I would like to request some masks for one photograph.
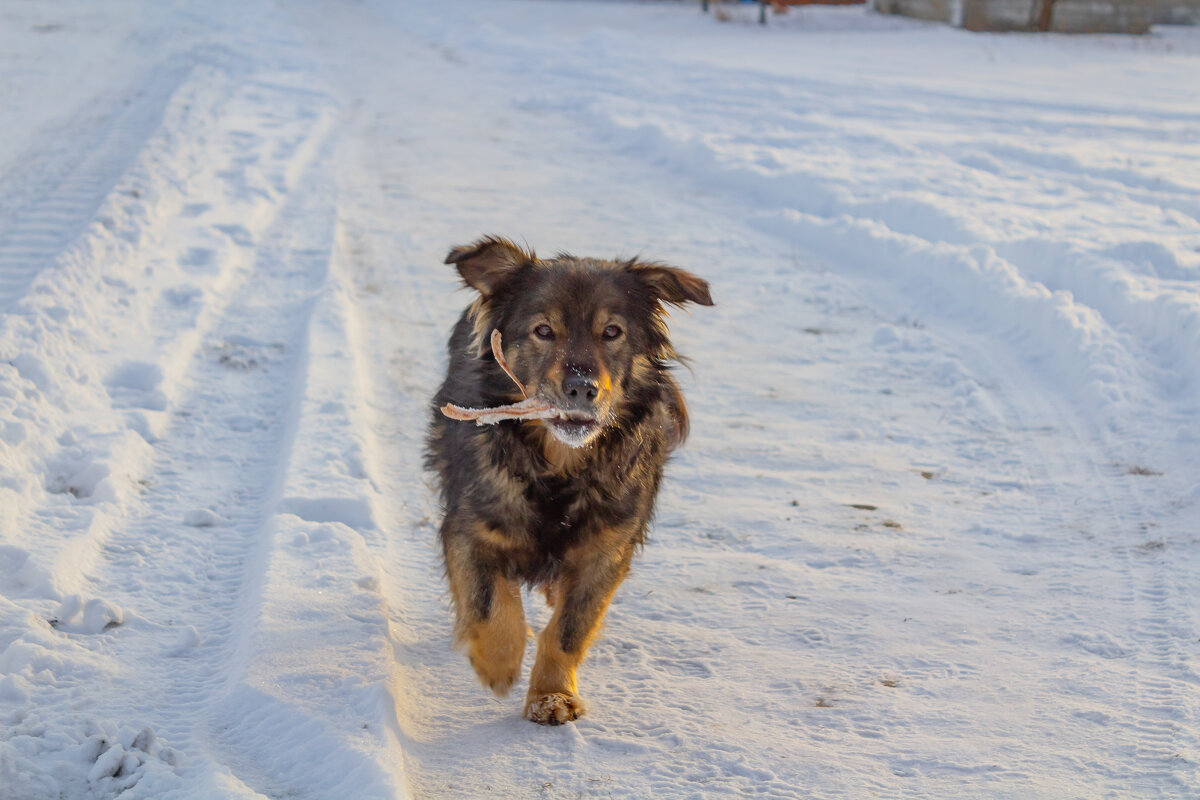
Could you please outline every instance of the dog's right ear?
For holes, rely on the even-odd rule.
[[[685,270],[656,262],[645,262],[631,261],[626,264],[626,268],[642,279],[654,297],[659,301],[681,307],[684,303],[691,302],[706,306],[714,306],[708,282]]]
[[[444,263],[455,265],[466,284],[480,292],[485,297],[491,296],[503,282],[522,266],[536,260],[535,254],[518,247],[510,241],[501,237],[487,236],[470,245],[453,248],[448,254]]]

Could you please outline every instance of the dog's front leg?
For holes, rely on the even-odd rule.
[[[575,720],[586,712],[586,705],[578,693],[576,671],[600,625],[614,592],[627,573],[632,555],[632,545],[625,545],[614,554],[591,546],[586,552],[570,554],[563,575],[548,588],[547,598],[555,608],[551,619],[538,638],[537,656],[531,674],[524,712],[525,717],[536,723],[556,725]]]
[[[506,696],[519,676],[528,631],[518,582],[484,567],[477,555],[478,539],[448,537],[444,539],[447,570],[456,614],[455,643],[465,651],[481,682],[499,696]]]

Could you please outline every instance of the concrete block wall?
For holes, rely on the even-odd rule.
[[[1064,33],[1146,33],[1153,24],[1200,24],[1200,0],[1055,0],[1050,21],[1050,31]],[[1027,31],[1035,29],[1042,0],[870,0],[871,6],[881,13],[890,13],[943,22],[975,31]]]

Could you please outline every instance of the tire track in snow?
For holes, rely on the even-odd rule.
[[[168,613],[178,626],[186,619],[196,621],[202,657],[195,660],[203,679],[181,681],[175,701],[184,717],[202,712],[212,692],[226,681],[225,669],[238,644],[238,623],[246,618],[263,560],[264,525],[277,505],[294,432],[295,405],[304,385],[308,323],[327,269],[333,219],[332,207],[314,179],[299,182],[257,252],[254,269],[205,336],[183,379],[186,390],[174,410],[172,428],[156,447],[158,456],[151,472],[157,483],[146,495],[143,519],[133,524],[125,537],[144,546],[148,541],[162,548],[157,559],[178,569],[168,579],[181,585],[174,606],[154,608],[156,618]]]
[[[1123,661],[1133,701],[1132,707],[1112,709],[1110,715],[1119,721],[1123,732],[1131,732],[1133,755],[1139,768],[1121,776],[1108,776],[1113,791],[1155,794],[1169,785],[1191,797],[1200,789],[1195,770],[1197,743],[1182,721],[1195,717],[1194,676],[1180,650],[1183,614],[1167,560],[1185,530],[1171,531],[1177,524],[1163,518],[1138,483],[1147,480],[1117,464],[1105,464],[1102,451],[1093,450],[1094,458],[1073,466],[1090,475],[1089,485],[1104,488],[1091,494],[1077,526],[1114,556],[1121,581],[1115,598],[1125,610],[1117,620],[1080,619],[1091,629],[1106,632],[1119,622],[1117,640],[1109,637],[1082,639],[1077,644],[1103,658]],[[1062,418],[1074,437],[1086,445],[1094,442],[1067,413]],[[1186,576],[1191,570],[1179,567]]]
[[[1173,520],[1151,510],[1164,504],[1152,502],[1143,483],[1154,476],[1138,475],[1126,465],[1111,465],[1107,477],[1092,463],[1096,481],[1112,482],[1111,471],[1123,472],[1129,487],[1121,497],[1109,495],[1107,508],[1097,525],[1113,527],[1114,544],[1130,577],[1130,595],[1126,599],[1135,610],[1126,636],[1140,645],[1133,655],[1130,678],[1136,688],[1139,705],[1132,726],[1138,733],[1137,755],[1143,766],[1142,773],[1131,778],[1138,791],[1152,792],[1168,781],[1190,797],[1200,793],[1200,780],[1196,768],[1200,754],[1200,743],[1184,722],[1196,719],[1200,707],[1195,694],[1196,673],[1180,646],[1187,638],[1186,609],[1181,607],[1176,580],[1188,581],[1194,574],[1185,551],[1188,534],[1195,536],[1182,515]]]
[[[1029,381],[1018,361],[982,342],[967,344],[973,337],[964,336],[962,345],[979,374],[995,377],[999,384],[990,394],[1007,429],[1019,437],[1021,467],[1037,509],[1033,515],[1023,508],[1013,509],[1017,518],[1034,520],[1034,524],[1022,523],[1018,529],[1038,532],[1029,552],[1037,570],[1051,572],[1055,607],[1043,610],[1055,617],[1061,643],[1085,658],[1089,654],[1105,659],[1113,668],[1123,672],[1134,707],[1108,710],[1120,730],[1108,745],[1132,748],[1141,768],[1126,775],[1105,777],[1113,791],[1153,792],[1170,783],[1189,794],[1197,790],[1188,754],[1196,752],[1196,743],[1185,738],[1179,719],[1194,711],[1185,675],[1180,674],[1179,630],[1176,621],[1182,617],[1161,551],[1167,545],[1155,537],[1161,516],[1140,485],[1145,477],[1130,473],[1120,478],[1121,466],[1107,463],[1112,450],[1095,431],[1086,429],[1070,406],[1056,395],[1018,395],[1009,388]],[[1108,556],[1119,583],[1096,582],[1095,560]],[[1119,607],[1111,617],[1096,618],[1097,609],[1114,600]],[[1081,474],[1089,476],[1082,485],[1064,483],[1064,477]],[[1043,535],[1057,530],[1059,537]]]
[[[56,276],[73,287],[97,271],[102,292],[77,291],[83,308],[67,306],[64,313],[69,324],[72,315],[118,317],[92,344],[99,365],[88,382],[98,387],[107,407],[93,418],[83,414],[67,417],[68,428],[45,457],[45,483],[50,494],[89,502],[66,510],[51,496],[31,513],[30,527],[46,525],[81,529],[55,558],[52,572],[59,588],[70,592],[88,571],[111,530],[122,523],[131,497],[150,483],[142,473],[146,456],[171,418],[167,411],[181,392],[189,364],[239,288],[252,277],[255,240],[274,224],[289,186],[286,175],[311,163],[313,140],[321,140],[331,120],[326,116],[299,120],[304,132],[281,129],[275,135],[287,143],[285,163],[273,170],[256,145],[231,126],[254,116],[254,107],[268,105],[252,81],[236,89],[226,72],[196,69],[182,91],[170,101],[175,110],[123,184],[146,182],[153,164],[182,162],[162,180],[189,183],[188,195],[173,195],[154,184],[149,208],[138,208],[122,190],[102,202],[105,209],[115,207],[132,220],[122,223],[117,245],[105,234],[86,234],[66,250],[77,276]],[[145,263],[145,275],[161,278],[145,288],[128,280]],[[149,318],[155,337],[143,337],[140,313]],[[279,111],[260,111],[268,123],[280,126]],[[123,273],[108,268],[106,262],[118,260],[129,266]],[[221,212],[195,213],[195,209],[224,205]],[[116,440],[107,449],[95,447],[98,439]],[[181,269],[162,268],[163,263],[174,261]],[[196,241],[214,245],[210,248],[189,246]],[[30,342],[17,341],[17,348],[30,348]],[[227,361],[236,361],[236,354],[222,354]],[[136,492],[126,485],[138,479]]]
[[[368,543],[378,568],[379,592],[388,626],[388,657],[393,664],[394,703],[390,722],[404,767],[408,792],[421,797],[441,776],[430,773],[431,753],[445,754],[447,728],[441,718],[458,698],[447,695],[472,680],[456,668],[459,657],[441,635],[449,612],[436,547],[436,506],[431,485],[421,466],[428,391],[423,381],[432,364],[429,340],[443,335],[434,308],[445,300],[429,287],[423,264],[394,264],[391,246],[379,239],[379,196],[362,196],[362,185],[351,185],[344,215],[342,260],[339,271],[354,309],[345,322],[348,343],[355,356],[356,388],[361,404],[355,416],[367,473],[377,490],[370,497],[374,519],[385,535]],[[480,698],[480,702],[500,705],[504,702]]]
[[[285,206],[257,249],[254,268],[205,337],[183,380],[188,388],[175,409],[172,430],[156,448],[159,455],[151,474],[158,483],[147,495],[144,516],[107,550],[119,553],[121,545],[145,551],[145,557],[166,566],[161,585],[177,585],[178,593],[166,604],[157,595],[144,598],[146,616],[171,629],[175,641],[166,648],[181,667],[159,692],[157,707],[164,738],[203,749],[213,710],[238,668],[252,625],[271,538],[268,523],[277,506],[295,431],[296,407],[304,385],[308,324],[328,268],[334,218],[334,204],[318,165],[292,187]],[[189,780],[212,781],[213,765],[205,764]],[[324,137],[319,120],[310,136],[315,142]],[[162,649],[164,636],[158,635],[150,646]],[[121,573],[114,563],[110,574]]]
[[[143,90],[122,109],[102,124],[92,138],[93,145],[79,142],[65,153],[55,152],[53,158],[66,158],[74,162],[50,187],[43,187],[25,206],[10,210],[8,219],[0,223],[0,313],[13,301],[23,295],[40,271],[51,265],[66,247],[95,220],[96,212],[132,164],[145,143],[159,128],[165,109],[177,90],[188,78],[190,69],[168,66],[155,74]],[[112,225],[111,221],[101,218],[100,225]]]
[[[223,704],[214,733],[223,760],[242,784],[270,796],[395,798],[408,796],[408,737],[397,716],[416,689],[398,680],[396,667],[409,626],[391,623],[391,565],[412,558],[408,548],[396,548],[392,492],[379,487],[393,442],[381,441],[379,410],[390,405],[393,395],[379,395],[372,365],[379,361],[377,325],[363,322],[360,306],[366,293],[347,277],[352,263],[365,253],[346,229],[354,225],[340,209],[329,273],[309,326],[305,384],[278,511],[267,524],[272,541],[265,563],[256,619],[246,619],[236,681]]]
[[[18,495],[0,514],[17,534],[14,542],[47,555],[50,584],[37,580],[49,596],[74,591],[110,527],[120,520],[125,502],[136,493],[154,424],[166,397],[150,384],[156,376],[153,362],[166,363],[166,376],[172,375],[172,360],[147,353],[144,321],[161,298],[162,285],[147,278],[172,276],[155,249],[168,246],[185,193],[222,154],[210,147],[217,110],[230,101],[230,77],[222,71],[197,64],[184,72],[165,103],[159,124],[132,158],[132,165],[97,206],[97,221],[67,221],[63,249],[45,255],[52,267],[39,271],[31,291],[12,297],[11,313],[0,316],[0,366],[16,379],[5,387],[5,395],[22,399],[25,426],[9,453],[30,477],[41,478],[45,491],[17,483]],[[192,302],[203,293],[196,289],[187,302],[199,311],[186,325],[175,315],[167,329],[176,335],[164,345],[184,363],[195,341],[187,327],[201,328],[208,304]],[[215,266],[211,281],[213,295],[237,273],[239,264],[232,258]],[[85,197],[76,211],[83,214],[92,201]],[[82,160],[95,160],[81,147]],[[66,234],[78,222],[78,235]]]
[[[276,506],[294,429],[295,403],[303,382],[308,321],[328,268],[336,201],[321,171],[329,151],[329,101],[314,94],[245,82],[224,110],[243,131],[230,139],[231,165],[215,164],[218,187],[229,197],[257,196],[254,213],[238,229],[239,248],[254,248],[245,269],[237,252],[218,271],[207,304],[177,319],[178,335],[124,382],[136,408],[140,396],[165,391],[168,420],[162,431],[142,433],[154,444],[142,494],[101,532],[90,536],[97,554],[84,569],[89,592],[125,609],[124,624],[109,630],[101,642],[113,661],[135,681],[150,676],[140,666],[165,661],[171,668],[141,688],[152,711],[149,738],[203,752],[208,718],[241,648],[263,562],[264,524]],[[144,773],[127,767],[107,749],[103,766],[91,766],[88,781],[131,784]],[[220,769],[194,760],[175,766],[189,783],[211,781]],[[274,164],[239,146],[248,136],[273,145]],[[99,698],[86,709],[91,718],[128,714]],[[188,222],[183,227],[225,227],[196,215]],[[173,304],[168,295],[159,311],[167,330]],[[274,196],[253,187],[262,178],[274,186]],[[248,167],[259,176],[246,183]]]

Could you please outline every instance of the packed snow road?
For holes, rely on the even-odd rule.
[[[0,2],[0,735],[0,800],[57,798],[898,797],[1200,796],[1200,139],[1200,34],[1180,29],[1138,39],[979,36],[848,9],[806,9],[772,25],[718,24],[688,3],[510,2],[213,4]],[[518,699],[488,696],[450,645],[451,619],[435,541],[439,512],[420,459],[427,403],[441,376],[447,331],[469,298],[441,258],[484,232],[512,236],[544,252],[660,257],[710,279],[717,307],[672,318],[694,434],[670,466],[653,533],[580,676],[593,710],[575,725],[544,729],[520,719]],[[548,615],[527,595],[535,628]]]

